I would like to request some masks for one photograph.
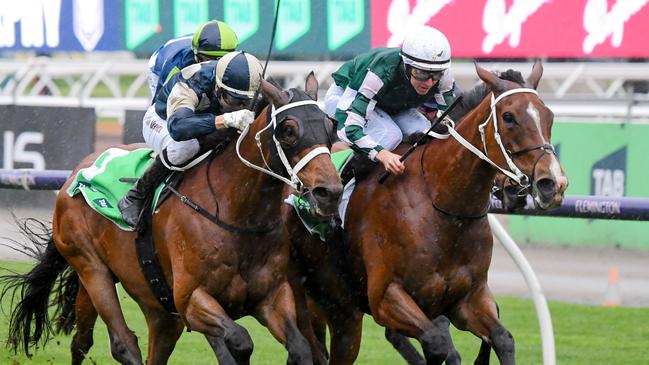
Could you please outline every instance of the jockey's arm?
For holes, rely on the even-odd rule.
[[[196,113],[195,110],[199,102],[196,92],[184,82],[177,82],[173,87],[169,95],[167,102],[167,125],[171,138],[177,141],[187,140],[211,133],[216,130],[215,120],[216,116],[212,113]]]

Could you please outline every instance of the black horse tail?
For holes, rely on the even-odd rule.
[[[45,345],[53,334],[63,333],[69,334],[73,327],[75,319],[74,308],[79,282],[77,274],[72,270],[67,262],[55,247],[51,229],[44,223],[32,218],[21,220],[16,220],[22,234],[32,245],[27,245],[12,241],[20,247],[8,246],[37,260],[37,264],[29,272],[24,274],[16,272],[6,275],[0,276],[0,301],[8,294],[12,308],[10,319],[7,346],[15,353],[21,348],[27,356],[30,356],[29,349],[40,344]],[[53,327],[49,313],[51,308],[56,321]]]

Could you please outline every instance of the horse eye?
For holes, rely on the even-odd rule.
[[[508,112],[504,112],[502,116],[504,122],[508,124],[512,124],[517,122],[516,121],[512,113]]]
[[[294,146],[298,139],[298,134],[297,129],[294,125],[286,124],[280,128],[279,133],[279,138],[281,143],[290,146]]]

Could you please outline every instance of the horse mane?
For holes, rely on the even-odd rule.
[[[520,84],[522,87],[525,83],[525,80],[520,72],[512,69],[508,69],[498,75],[500,79]]]

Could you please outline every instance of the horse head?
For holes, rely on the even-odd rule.
[[[563,199],[563,195],[568,185],[568,181],[557,158],[550,140],[554,114],[539,97],[536,90],[543,71],[541,61],[536,61],[531,74],[525,81],[519,72],[509,70],[503,73],[499,77],[476,64],[477,75],[492,89],[491,106],[491,113],[485,122],[480,126],[486,148],[499,166],[507,166],[512,174],[511,178],[534,197],[535,204],[543,210],[559,206]],[[485,135],[494,135],[485,142]],[[499,150],[503,153],[492,153]]]
[[[288,175],[298,193],[309,202],[313,215],[323,220],[328,220],[338,213],[338,206],[342,193],[342,183],[331,161],[329,152],[335,137],[335,126],[316,103],[318,83],[312,71],[306,79],[305,91],[297,89],[283,90],[264,80],[262,82],[262,92],[272,105],[269,124],[275,127],[267,141],[269,145],[271,170],[283,172],[283,176]]]

